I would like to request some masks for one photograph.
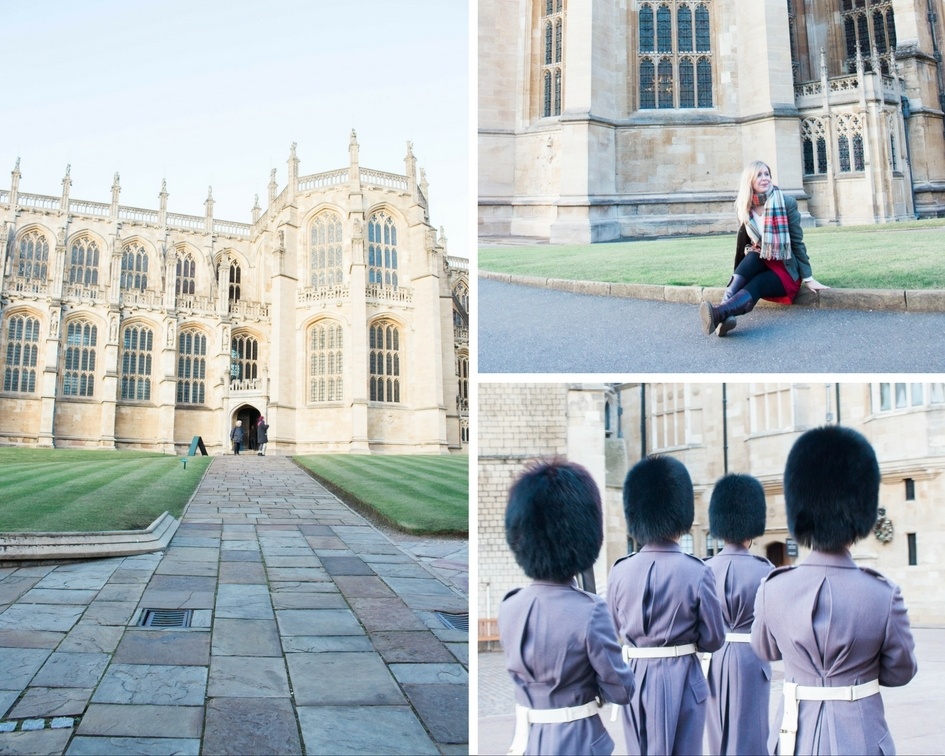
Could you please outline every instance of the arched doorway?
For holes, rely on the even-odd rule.
[[[772,542],[766,546],[766,557],[775,567],[779,567],[783,566],[787,563],[786,558],[786,553],[785,544],[781,542]]]
[[[231,418],[231,428],[234,427],[237,421],[241,421],[244,434],[243,448],[246,450],[254,450],[257,448],[255,427],[261,415],[260,411],[251,405],[245,404],[236,409]]]

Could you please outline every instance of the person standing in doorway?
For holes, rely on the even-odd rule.
[[[235,455],[239,455],[241,449],[244,433],[242,426],[242,421],[237,421],[235,427],[231,430],[230,438],[233,444],[233,451]]]
[[[268,433],[269,425],[267,424],[264,416],[260,416],[256,426],[257,456],[265,456],[265,451],[268,440]]]

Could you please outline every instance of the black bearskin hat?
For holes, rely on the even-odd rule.
[[[603,542],[603,518],[599,489],[588,471],[579,465],[558,460],[536,464],[524,472],[510,488],[505,518],[506,539],[520,567],[532,579],[566,582],[579,573],[592,567],[598,556]]]
[[[694,517],[694,494],[690,476],[685,466],[674,458],[666,456],[653,456],[642,459],[626,475],[623,492],[624,508],[629,534],[642,544],[661,540],[672,539],[690,531]]]
[[[752,476],[741,474],[730,474],[723,477],[716,483],[711,496],[709,507],[710,532],[714,536],[728,542],[739,543],[764,535],[766,520],[766,504],[764,491],[760,482]]]
[[[800,544],[822,551],[836,551],[869,534],[877,519],[880,472],[875,453],[868,441],[858,432],[839,426],[826,426],[807,431],[796,440],[788,456],[784,476],[784,488],[788,529]]]

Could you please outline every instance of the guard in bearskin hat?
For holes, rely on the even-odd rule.
[[[614,626],[605,602],[599,596],[578,589],[574,576],[593,567],[604,540],[600,491],[588,471],[579,465],[556,461],[536,464],[519,477],[510,490],[506,512],[506,538],[518,564],[533,581],[528,587],[510,592],[503,600],[499,612],[499,634],[507,666],[516,690],[516,731],[510,753],[547,754],[611,754],[614,745],[598,714],[603,702],[627,703],[634,689],[634,675],[622,658]]]
[[[756,478],[742,474],[728,474],[715,483],[709,506],[710,534],[726,543],[719,554],[707,560],[721,604],[726,633],[724,646],[711,657],[708,678],[710,692],[706,728],[710,754],[766,754],[769,727],[770,664],[756,656],[749,645],[755,598],[760,583],[774,567],[768,560],[748,552],[752,540],[765,534],[766,502],[763,487]]]
[[[708,687],[697,656],[698,652],[719,650],[725,640],[722,613],[712,574],[703,561],[682,551],[677,540],[691,529],[694,516],[694,497],[691,479],[684,465],[673,457],[653,456],[640,461],[628,473],[623,487],[624,507],[629,533],[643,545],[639,552],[617,561],[610,575],[608,600],[625,656],[634,672],[638,685],[629,705],[621,709],[626,742],[630,754],[683,754],[702,753]]]
[[[841,426],[827,426],[808,431],[798,438],[788,456],[783,480],[788,527],[797,542],[813,549],[799,565],[773,570],[758,589],[751,645],[758,656],[770,660],[783,659],[785,674],[784,694],[778,717],[780,727],[773,727],[768,742],[773,754],[878,754],[894,752],[892,737],[885,720],[879,686],[905,686],[917,672],[914,645],[906,609],[898,587],[872,568],[858,566],[849,553],[852,544],[870,533],[877,518],[880,472],[875,453],[863,435]]]

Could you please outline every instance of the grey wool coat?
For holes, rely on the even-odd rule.
[[[847,550],[834,553],[814,551],[797,566],[775,569],[757,591],[751,646],[760,657],[770,660],[784,659],[785,680],[808,686],[848,686],[878,679],[881,686],[905,686],[917,672],[913,641],[906,609],[898,587],[873,570],[857,566]],[[895,747],[884,716],[881,693],[855,701],[800,701],[796,745],[797,754],[895,754]],[[783,699],[769,738],[770,753],[778,753],[778,735],[783,707]]]
[[[725,632],[713,575],[703,561],[683,552],[676,542],[665,541],[646,545],[637,553],[616,562],[610,576],[607,599],[621,643],[637,647],[675,646],[693,643],[702,651],[716,651],[723,645]],[[637,689],[628,706],[623,707],[622,716],[628,752],[632,754],[702,754],[708,688],[697,654],[672,658],[633,659],[629,662],[636,678]]]
[[[516,704],[536,709],[549,709],[582,705],[600,697],[602,701],[626,704],[634,690],[634,677],[628,665],[623,661],[611,617],[602,598],[578,589],[575,585],[536,581],[527,587],[510,592],[501,602],[498,619],[500,639],[508,670],[514,683]],[[598,715],[569,723],[531,724],[525,754],[612,754],[614,743]]]
[[[768,662],[757,657],[748,643],[727,643],[712,656],[708,677],[709,700],[706,724],[709,753],[722,755],[743,754],[750,755],[766,753],[769,728],[769,707],[771,668]],[[727,543],[720,553],[706,562],[713,574],[717,593],[720,599],[726,632],[751,633],[756,595],[761,582],[774,567],[768,560],[751,554],[742,544]]]

